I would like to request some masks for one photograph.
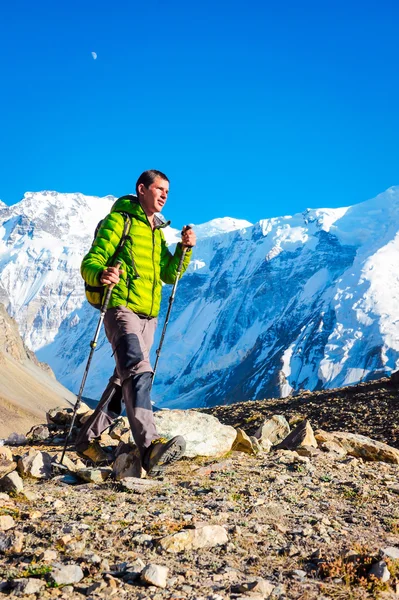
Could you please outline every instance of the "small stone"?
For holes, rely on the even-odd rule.
[[[212,473],[217,472],[223,472],[228,471],[233,469],[233,462],[229,459],[227,460],[214,463],[201,467],[196,466],[198,465],[192,465],[192,470],[195,471],[196,475],[202,476],[206,476]]]
[[[7,440],[6,439],[6,444],[12,446],[21,446],[26,445],[28,441],[25,435],[16,433],[15,432],[11,434],[10,434]]]
[[[13,471],[9,473],[0,480],[0,490],[1,490],[13,493],[21,493],[23,490],[23,482],[17,471]]]
[[[22,494],[28,501],[34,501],[38,500],[39,496],[38,494],[29,490],[24,490],[23,489]]]
[[[133,477],[127,477],[119,481],[119,483],[123,489],[126,489],[138,493],[144,493],[149,490],[153,489],[162,485],[163,484],[159,481],[148,479],[144,479]]]
[[[388,569],[387,565],[384,561],[380,561],[378,562],[373,564],[370,570],[369,571],[369,576],[373,576],[383,582],[387,582],[390,578],[390,573]]]
[[[50,576],[53,582],[58,585],[67,585],[74,584],[79,582],[83,579],[84,575],[82,569],[77,565],[73,564],[71,565],[61,565],[52,569]]]
[[[30,512],[29,516],[31,520],[36,520],[41,518],[42,516],[42,512],[40,511],[33,511],[31,512]]]
[[[13,460],[13,456],[11,451],[8,447],[4,446],[0,446],[0,460],[6,460],[11,461]]]
[[[141,461],[138,449],[133,449],[129,444],[123,444],[113,465],[113,475],[116,481],[120,481],[120,480],[128,477],[141,478],[142,467],[141,466]]]
[[[56,561],[58,557],[58,553],[55,550],[47,549],[40,555],[40,559],[45,562],[52,562]]]
[[[325,452],[329,452],[337,457],[342,458],[346,456],[347,454],[346,450],[339,444],[335,442],[331,441],[327,441],[323,442],[320,442],[319,445],[320,449]]]
[[[0,531],[6,531],[15,527],[15,522],[13,518],[9,515],[0,515]]]
[[[0,478],[2,478],[8,474],[16,469],[17,465],[13,460],[4,459],[0,458]]]
[[[84,481],[90,483],[102,483],[108,479],[112,473],[112,468],[108,467],[104,467],[100,468],[91,468],[79,469],[76,473],[77,476]]]
[[[0,533],[0,553],[3,553],[7,555],[13,554],[17,554],[21,553],[23,547],[24,539],[24,535],[20,532],[16,531],[8,534]]]
[[[399,560],[399,547],[391,546],[392,547],[387,547],[381,550],[382,554],[386,557],[395,560]]]
[[[153,585],[162,588],[166,588],[167,583],[167,579],[169,571],[168,567],[154,564],[148,564],[141,573],[141,580],[145,583],[149,585]]]
[[[208,548],[228,543],[228,536],[225,528],[219,525],[206,525],[195,529],[183,530],[177,533],[167,536],[166,536],[159,541],[159,546],[161,549],[171,553],[177,553],[184,550],[204,548]]]
[[[298,577],[296,578],[302,579],[306,578],[307,574],[307,572],[303,570],[297,569],[296,569],[292,571],[293,576]]]
[[[12,582],[13,591],[18,594],[22,594],[27,595],[39,593],[46,584],[46,582],[40,579],[32,578],[22,578],[18,579],[14,579]]]
[[[250,594],[250,597],[253,598],[253,594],[259,594],[263,599],[268,598],[273,591],[275,587],[272,583],[267,580],[258,577],[250,581],[243,584],[237,586],[233,586],[233,592],[239,593]]]
[[[66,425],[71,423],[74,410],[71,408],[67,408],[59,407],[54,409],[49,410],[46,414],[47,422],[50,424],[62,425]]]
[[[43,441],[49,438],[50,434],[48,427],[45,425],[36,425],[38,426],[33,426],[29,432],[28,431],[27,436],[28,440],[33,441]]]

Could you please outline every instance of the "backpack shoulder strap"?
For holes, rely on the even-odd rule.
[[[130,230],[131,226],[131,217],[128,213],[124,212],[120,212],[124,219],[124,227],[123,232],[117,247],[114,254],[112,258],[112,263],[115,263],[126,242],[129,237]]]

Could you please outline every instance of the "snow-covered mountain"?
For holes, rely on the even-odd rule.
[[[388,374],[399,367],[399,187],[392,187],[372,200],[347,208],[307,210],[297,215],[263,220],[255,224],[228,218],[215,220],[195,227],[199,240],[189,270],[180,282],[154,386],[154,400],[161,406],[178,407],[207,405],[288,394],[302,388],[312,389],[340,386]],[[96,224],[108,211],[114,200],[111,196],[100,198],[52,192],[26,194],[22,201],[12,207],[0,206],[0,299],[18,322],[25,341],[37,354],[39,359],[49,363],[62,383],[74,391],[78,389],[99,314],[85,302],[79,270],[80,260],[90,244]],[[113,361],[108,343],[101,336],[84,394],[98,398],[113,368]],[[179,231],[169,229],[168,243],[177,242]],[[168,290],[165,286],[160,325],[167,306]]]

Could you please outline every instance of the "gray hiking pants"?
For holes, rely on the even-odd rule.
[[[122,397],[126,407],[126,411],[133,437],[142,457],[153,440],[159,437],[155,425],[150,397],[152,381],[152,369],[149,359],[149,355],[152,344],[157,323],[157,319],[140,316],[124,306],[108,309],[104,319],[104,326],[107,337],[112,346],[116,367],[114,372],[93,414],[81,429],[75,443],[77,450],[83,450],[87,443],[101,434],[122,412]]]

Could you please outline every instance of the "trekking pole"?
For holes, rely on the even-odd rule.
[[[67,436],[64,445],[59,465],[62,465],[68,443],[74,424],[78,409],[80,408],[83,391],[94,352],[96,348],[99,335],[101,329],[111,296],[115,284],[109,284],[103,303],[101,307],[100,316],[93,339],[90,343],[91,350],[87,362],[80,387],[71,422]],[[116,261],[115,267],[119,268],[122,262]]]
[[[176,277],[169,300],[169,303],[161,336],[159,345],[156,351],[156,358],[153,371],[152,380],[152,386],[154,381],[157,368],[162,347],[165,336],[166,330],[168,324],[171,311],[175,296],[178,283],[181,273],[185,256],[188,249],[192,247],[188,246],[184,246],[178,267]],[[183,231],[187,230],[192,228],[189,224],[183,228]]]

